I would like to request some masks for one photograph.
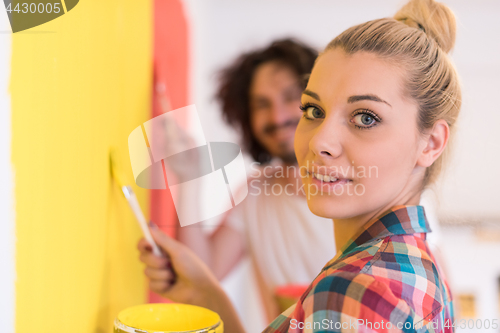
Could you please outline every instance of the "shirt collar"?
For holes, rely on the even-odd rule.
[[[375,239],[378,239],[393,235],[399,235],[432,232],[425,215],[424,207],[419,205],[412,206],[400,205],[392,208],[375,218],[371,220],[361,227],[354,235],[340,250],[337,254],[327,265],[327,266],[340,258],[345,256],[361,245]]]

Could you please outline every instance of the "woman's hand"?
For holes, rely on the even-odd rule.
[[[153,238],[164,254],[162,257],[154,256],[151,246],[144,238],[139,241],[138,246],[141,261],[146,264],[145,274],[149,279],[149,288],[158,294],[175,302],[186,303],[207,308],[219,314],[227,332],[243,333],[244,330],[231,302],[223,290],[215,277],[204,263],[187,247],[166,235],[155,226],[150,228]]]
[[[151,235],[165,254],[161,258],[153,254],[151,246],[144,238],[139,241],[138,246],[140,253],[140,260],[146,264],[145,274],[149,279],[149,286],[152,291],[164,297],[177,302],[203,306],[211,294],[220,290],[220,285],[215,277],[204,263],[187,247],[166,235],[155,226],[151,226]]]

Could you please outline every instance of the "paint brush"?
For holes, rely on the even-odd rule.
[[[119,163],[117,156],[117,152],[115,150],[111,150],[110,155],[110,163],[111,173],[114,180],[118,185],[122,191],[128,203],[138,222],[146,240],[149,242],[152,247],[153,253],[157,256],[163,256],[159,248],[152,237],[145,218],[138,201],[136,196],[130,185],[126,185]]]

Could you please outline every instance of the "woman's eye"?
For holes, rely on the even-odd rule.
[[[371,114],[366,112],[367,113],[360,113],[354,116],[352,121],[355,125],[355,126],[363,128],[368,128],[373,126],[377,124],[376,123],[380,121],[377,117]]]
[[[304,117],[307,119],[313,120],[315,119],[322,118],[325,116],[324,115],[323,111],[318,108],[314,106],[307,106],[307,105],[303,107],[300,107],[304,114]]]

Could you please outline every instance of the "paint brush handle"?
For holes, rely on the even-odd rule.
[[[153,253],[157,256],[163,256],[159,248],[152,237],[145,218],[143,214],[135,194],[130,186],[123,186],[122,189],[127,200],[132,210],[138,221],[146,240],[149,242],[153,249]]]

